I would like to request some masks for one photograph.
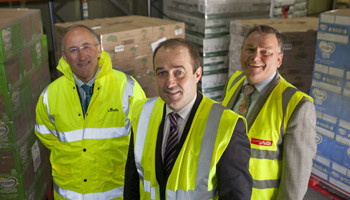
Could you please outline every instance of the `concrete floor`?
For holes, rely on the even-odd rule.
[[[328,197],[317,191],[312,188],[309,187],[307,192],[304,198],[304,200],[329,200],[332,199]]]

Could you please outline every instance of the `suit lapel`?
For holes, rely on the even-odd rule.
[[[163,109],[163,114],[161,123],[159,127],[157,139],[156,148],[156,158],[155,162],[156,166],[156,177],[158,181],[159,185],[161,189],[161,193],[163,192],[162,187],[165,188],[166,184],[166,178],[163,166],[162,155],[161,153],[162,149],[162,143],[164,135],[163,131],[164,129],[165,113],[166,115],[165,103]]]
[[[248,130],[250,129],[260,111],[264,105],[267,99],[270,95],[272,91],[276,86],[279,82],[281,80],[279,76],[279,73],[276,73],[275,77],[272,80],[267,87],[266,91],[264,93],[257,101],[249,115],[247,117],[247,122]]]

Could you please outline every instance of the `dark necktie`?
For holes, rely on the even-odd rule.
[[[240,105],[239,104],[238,114],[242,115],[242,116],[246,117],[247,112],[250,105],[251,99],[251,94],[255,91],[255,87],[253,85],[247,84],[244,86],[243,95],[244,95]]]
[[[169,133],[165,149],[164,156],[164,170],[167,177],[169,176],[172,166],[173,161],[175,158],[175,153],[178,145],[179,139],[178,134],[177,121],[180,116],[176,113],[173,113],[173,112],[168,115],[169,116],[170,124],[170,133]]]
[[[84,91],[86,96],[84,100],[83,101],[83,106],[84,112],[85,114],[88,108],[89,104],[89,103],[91,99],[91,87],[86,84],[85,84],[80,87],[82,87]]]

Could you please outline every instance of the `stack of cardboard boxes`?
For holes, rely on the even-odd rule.
[[[204,0],[163,0],[163,10],[166,15],[172,19],[185,22],[186,26],[186,38],[196,45],[199,49],[201,57],[201,64],[203,68],[203,75],[198,88],[207,96],[220,102],[223,98],[225,85],[227,81],[228,65],[228,53],[230,40],[229,31],[229,24],[230,20],[235,19],[268,18],[270,10],[270,0],[214,0],[210,1]]]
[[[162,41],[172,38],[184,38],[185,32],[184,22],[178,22],[156,18],[152,18],[141,16],[122,16],[124,17],[105,18],[79,21],[55,24],[55,34],[57,45],[57,58],[61,58],[61,41],[66,27],[76,24],[83,24],[93,29],[99,37],[101,44],[103,50],[109,53],[114,68],[132,76],[139,82],[148,97],[158,96],[156,91],[154,79],[153,64],[152,58],[155,47]]]
[[[350,198],[350,38],[350,9],[344,9],[342,10],[335,10],[322,13],[320,16],[317,38],[317,43],[316,54],[312,84],[310,93],[314,100],[317,113],[317,138],[318,148],[316,156],[314,158],[314,166],[312,172],[334,187]]]
[[[48,54],[46,37],[43,33],[40,11],[27,9],[0,9],[0,30],[1,34],[0,41],[0,167],[0,199],[40,199],[45,191],[45,189],[50,180],[50,168],[48,156],[48,152],[44,146],[39,142],[34,133],[35,117],[35,107],[41,92],[48,84],[50,80],[48,61]]]
[[[270,12],[271,17],[276,18],[289,18],[306,17],[307,15],[307,0],[273,0],[275,1],[270,1],[272,2],[271,7],[271,14]]]
[[[318,18],[307,17],[305,18],[295,18],[285,19],[281,18],[267,19],[236,20],[231,21],[231,29],[230,33],[231,37],[229,57],[230,58],[229,69],[229,77],[237,70],[242,71],[240,60],[241,48],[244,37],[248,32],[249,28],[255,25],[262,25],[262,24],[271,26],[275,28],[282,34],[284,45],[283,47],[284,53],[282,64],[278,70],[281,75],[300,90],[304,92],[309,93],[312,78],[314,58],[315,58],[316,38],[318,22]]]

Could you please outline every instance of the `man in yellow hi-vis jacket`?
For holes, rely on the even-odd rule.
[[[279,75],[277,71],[282,62],[283,52],[283,45],[282,38],[279,32],[270,26],[261,25],[251,28],[243,43],[241,55],[241,63],[244,73],[237,71],[230,79],[227,86],[225,97],[222,104],[246,117],[248,128],[248,134],[251,144],[251,148],[250,171],[253,178],[253,186],[252,199],[257,200],[268,200],[272,199],[291,200],[302,200],[308,188],[308,182],[312,166],[312,159],[316,151],[315,135],[316,114],[312,98],[298,90]]]
[[[178,38],[165,41],[158,46],[154,54],[154,67],[157,90],[159,97],[136,102],[132,115],[133,133],[131,139],[125,175],[125,182],[124,199],[181,199],[185,200],[218,199],[250,199],[252,184],[252,180],[248,170],[250,151],[249,140],[245,133],[246,127],[244,118],[197,92],[197,85],[202,73],[200,65],[198,50],[188,41]]]
[[[53,82],[43,91],[37,104],[35,133],[45,146],[51,150],[50,159],[52,167],[52,173],[54,184],[54,199],[69,199],[73,200],[82,199],[122,199],[124,182],[124,170],[127,156],[131,125],[130,121],[132,104],[135,100],[145,98],[145,94],[140,86],[133,78],[113,69],[110,57],[106,52],[101,51],[101,46],[95,33],[88,27],[81,25],[75,25],[67,28],[62,41],[63,58],[61,58],[57,67],[64,75]]]

